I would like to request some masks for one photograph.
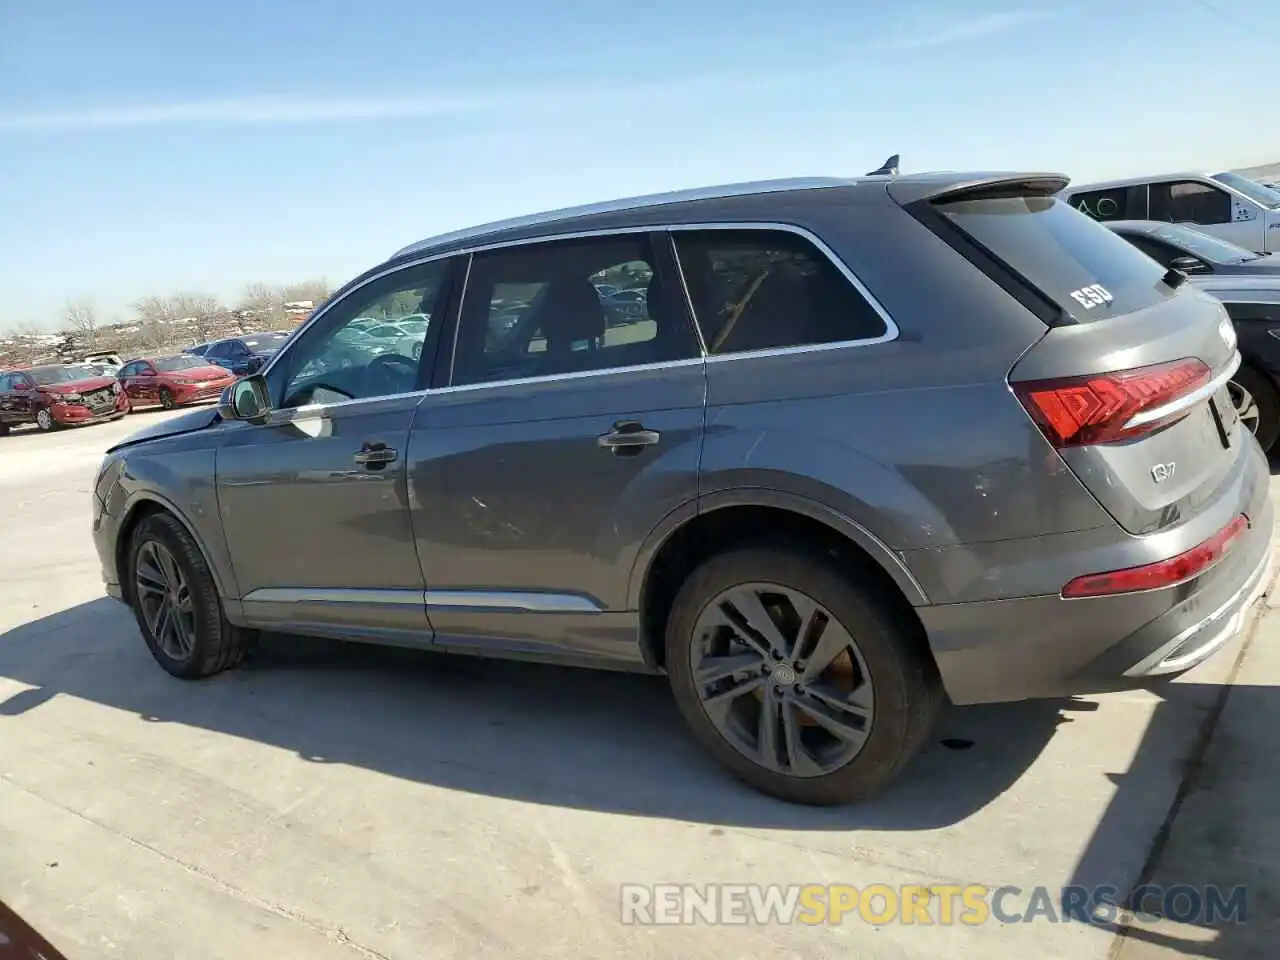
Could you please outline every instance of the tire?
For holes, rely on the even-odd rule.
[[[173,410],[176,406],[176,402],[172,393],[168,388],[162,387],[159,392],[159,399],[161,407],[166,410]]]
[[[878,585],[861,585],[836,572],[826,560],[787,548],[764,546],[736,549],[708,559],[690,575],[678,593],[669,618],[666,637],[666,668],[676,702],[695,738],[728,772],[764,793],[794,803],[825,806],[851,802],[872,795],[886,785],[920,749],[933,727],[943,700],[942,687],[920,626],[905,612],[881,598]],[[814,723],[814,716],[792,705],[792,722],[773,726],[787,742],[781,764],[771,769],[760,760],[765,737],[758,737],[753,757],[712,719],[695,682],[693,659],[703,647],[702,616],[716,617],[713,603],[725,590],[753,590],[767,584],[798,591],[822,608],[854,640],[847,659],[861,682],[854,680],[849,697],[866,697],[865,683],[872,694],[869,733],[864,725],[861,746],[842,747],[824,723]],[[829,693],[833,687],[823,678],[805,679],[803,655],[782,688],[775,684],[779,675],[777,664],[756,691],[726,699],[737,709],[750,711],[752,697],[760,704],[756,716],[763,714],[767,688],[793,697],[809,697],[808,710],[819,688]],[[797,741],[815,736],[836,741],[837,748],[827,764],[816,763],[810,750],[799,749],[800,762],[791,763],[789,747],[792,733]],[[706,685],[740,684],[741,674]],[[849,759],[840,759],[850,749],[855,751]],[[750,731],[750,718],[740,726]]]
[[[1229,385],[1229,392],[1243,423],[1251,429],[1264,452],[1272,448],[1280,435],[1280,392],[1272,379],[1251,365],[1241,365]],[[1251,406],[1256,413],[1256,425],[1245,418],[1251,414],[1245,406]],[[1251,398],[1251,405],[1246,401],[1242,404],[1244,398]]]
[[[6,423],[0,422],[0,437],[7,436],[10,430],[10,425]]]
[[[169,513],[159,512],[145,518],[134,531],[129,544],[126,586],[129,602],[148,648],[161,667],[176,678],[192,680],[209,676],[237,666],[246,659],[257,632],[232,624],[227,620],[209,567],[198,546],[183,524]],[[191,644],[186,654],[175,650],[153,630],[154,595],[139,586],[139,570],[156,569],[153,551],[157,546],[168,554],[185,586],[187,612],[181,618]],[[176,595],[181,599],[185,591],[179,590]]]
[[[35,420],[38,429],[43,432],[51,432],[57,428],[58,424],[47,407],[43,407],[37,410]]]

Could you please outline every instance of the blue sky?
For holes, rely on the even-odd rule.
[[[762,177],[864,173],[898,151],[906,169],[1025,168],[1061,170],[1081,179],[1192,167],[1236,167],[1280,160],[1280,132],[1275,78],[1261,38],[1276,36],[1277,22],[1269,0],[1116,0],[1071,4],[938,0],[933,4],[813,0],[803,6],[754,0],[646,0],[642,3],[434,3],[429,0],[229,0],[196,4],[136,0],[0,0],[0,316],[0,328],[29,320],[52,327],[69,297],[92,297],[106,316],[128,316],[128,303],[143,295],[195,288],[232,298],[245,283],[326,277],[337,284],[408,242],[470,223],[622,195]]]

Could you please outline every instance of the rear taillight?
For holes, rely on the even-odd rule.
[[[1190,580],[1214,566],[1228,553],[1234,543],[1249,527],[1247,517],[1240,515],[1211,538],[1183,553],[1169,559],[1146,565],[1107,572],[1086,575],[1073,579],[1062,590],[1063,598],[1079,598],[1112,595],[1168,587]]]
[[[1162,415],[1161,410],[1209,383],[1212,378],[1211,368],[1198,359],[1188,358],[1175,361],[1122,371],[1067,378],[1013,383],[1014,392],[1051,443],[1058,448],[1133,439],[1168,425],[1186,415],[1190,408],[1181,406]]]

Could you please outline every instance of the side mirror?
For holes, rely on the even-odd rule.
[[[1205,265],[1198,258],[1191,256],[1176,257],[1171,261],[1170,268],[1188,274],[1205,272]]]
[[[258,375],[251,375],[238,380],[223,391],[218,404],[218,412],[225,420],[243,420],[253,423],[263,423],[270,412],[270,397],[265,379]]]

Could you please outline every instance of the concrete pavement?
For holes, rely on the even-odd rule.
[[[1220,712],[1219,732],[1280,714],[1266,682],[1277,675],[1273,617],[1263,619],[1241,667],[1242,685],[1222,700],[1241,642],[1158,694],[1148,692],[955,710],[898,785],[869,804],[825,812],[792,807],[757,796],[720,773],[687,739],[661,680],[277,638],[245,669],[194,685],[172,680],[152,662],[126,609],[103,597],[89,534],[89,486],[101,449],[161,414],[141,414],[116,424],[44,436],[17,434],[0,440],[0,824],[0,896],[74,958],[400,958],[748,956],[926,958],[960,955],[1147,959],[1139,950],[1183,948],[1145,927],[1118,940],[1112,931],[1070,923],[920,925],[626,927],[619,922],[620,884],[715,882],[889,884],[1133,885],[1145,872],[1197,883],[1234,875],[1266,878],[1270,846],[1221,833],[1263,814],[1262,726],[1204,750],[1203,738]],[[1202,849],[1221,855],[1221,875],[1191,869]],[[1167,827],[1188,776],[1205,786],[1187,794]],[[1162,828],[1168,833],[1163,860],[1150,864]]]

